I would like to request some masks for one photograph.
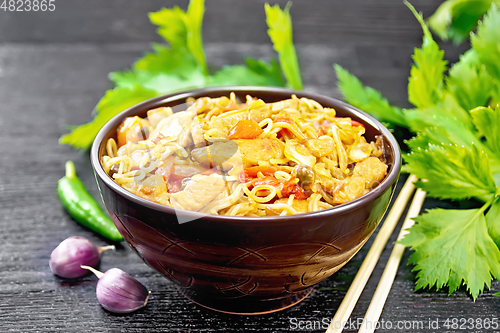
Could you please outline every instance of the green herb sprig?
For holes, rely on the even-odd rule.
[[[408,85],[409,102],[414,105],[415,109],[403,109],[393,106],[377,91],[372,88],[363,86],[359,80],[339,65],[335,65],[340,90],[348,102],[370,113],[382,121],[409,129],[417,135],[407,143],[411,151],[405,158],[405,171],[412,173],[422,179],[416,185],[428,192],[429,196],[443,199],[468,201],[473,205],[480,201],[480,207],[473,209],[432,209],[416,218],[416,223],[400,243],[414,250],[409,261],[417,272],[416,289],[447,286],[450,294],[464,283],[474,300],[483,290],[485,285],[490,288],[492,278],[500,279],[500,110],[497,104],[500,99],[500,10],[493,4],[471,38],[471,47],[449,70],[442,51],[434,40],[422,16],[410,4],[406,3],[420,23],[424,33],[422,47],[415,49]]]
[[[428,19],[428,23],[431,29],[443,40],[451,40],[456,44],[462,43],[468,39],[470,32],[474,30],[477,26],[478,22],[490,8],[492,3],[496,4],[498,7],[500,4],[500,0],[448,0],[443,2],[432,16]]]
[[[136,61],[130,70],[110,73],[109,78],[115,84],[115,88],[107,91],[94,109],[94,118],[91,122],[78,126],[70,126],[71,132],[60,137],[60,143],[70,145],[76,149],[88,149],[102,126],[113,117],[122,111],[142,101],[165,94],[181,90],[211,86],[244,85],[291,87],[299,90],[303,87],[296,52],[293,44],[292,23],[288,4],[282,11],[278,5],[272,6],[266,4],[265,9],[269,35],[279,58],[279,64],[273,57],[268,61],[246,57],[244,65],[223,66],[220,70],[211,73],[208,67],[202,37],[202,23],[205,10],[204,0],[191,0],[186,11],[176,6],[170,9],[166,8],[149,14],[150,21],[159,27],[157,31],[169,45],[153,44],[152,50]]]

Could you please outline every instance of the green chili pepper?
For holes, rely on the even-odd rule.
[[[66,171],[66,175],[59,180],[57,189],[59,197],[64,207],[67,211],[76,221],[107,238],[113,241],[121,241],[123,238],[110,218],[101,208],[89,193],[80,179],[76,175],[75,168],[72,161],[67,161],[65,167]]]

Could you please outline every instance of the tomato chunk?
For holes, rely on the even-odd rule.
[[[240,182],[244,183],[249,181],[253,178],[257,177],[258,173],[260,172],[265,176],[274,176],[275,172],[278,171],[288,171],[286,170],[288,169],[277,166],[253,166],[255,167],[250,167],[245,169],[240,173],[239,178]]]
[[[361,123],[354,120],[352,120],[351,123],[353,127],[358,127],[360,126],[364,128],[366,127]]]
[[[278,115],[273,121],[276,123],[282,122],[290,124],[293,124],[293,120],[290,118],[286,116],[282,116]],[[292,134],[293,133],[289,130],[285,128],[283,128],[276,134],[280,135],[284,135],[291,136]]]
[[[282,197],[289,197],[293,194],[295,198],[295,199],[302,200],[307,199],[308,196],[300,186],[296,184],[296,180],[292,178],[284,183],[282,190],[281,188],[281,193]]]
[[[236,139],[253,139],[259,136],[263,131],[259,124],[253,120],[240,120],[229,130],[228,134],[228,138],[233,140]]]
[[[291,124],[293,123],[293,120],[290,118],[286,116],[277,116],[274,120],[275,123],[282,122],[283,122]]]
[[[256,186],[265,185],[269,185],[277,187],[281,187],[282,183],[283,182],[279,180],[274,177],[270,176],[266,176],[261,178],[256,178],[245,184],[250,189],[251,189]]]
[[[144,120],[136,116],[134,117],[127,117],[122,123],[119,127],[117,131],[117,144],[118,148],[124,145],[129,141],[135,143],[146,139],[149,134],[147,128],[142,125]]]

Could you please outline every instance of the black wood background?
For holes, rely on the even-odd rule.
[[[188,1],[132,0],[55,0],[55,12],[0,12],[0,332],[293,332],[293,322],[326,322],[333,317],[366,253],[371,241],[338,273],[318,285],[310,297],[291,309],[265,316],[229,316],[209,311],[191,303],[178,293],[172,283],[144,264],[126,244],[114,252],[104,253],[101,270],[118,267],[137,277],[153,292],[147,308],[130,315],[114,315],[102,310],[95,297],[96,278],[89,275],[77,281],[64,280],[52,275],[48,266],[51,251],[65,238],[74,235],[85,236],[99,246],[107,242],[74,222],[62,208],[55,191],[57,180],[64,174],[64,161],[73,160],[82,179],[97,198],[98,192],[87,155],[58,144],[58,138],[66,132],[66,125],[84,123],[91,119],[90,112],[105,90],[111,87],[107,77],[108,72],[125,68],[150,47],[148,43],[160,40],[146,13],[177,4],[185,9]],[[403,106],[407,105],[406,87],[413,49],[421,42],[421,30],[408,9],[400,0],[295,0],[291,9],[294,25],[294,34],[306,89],[340,98],[332,65],[337,62],[357,75],[366,83],[380,90],[393,102]],[[439,320],[440,331],[448,331],[442,326],[447,318],[492,319],[499,315],[500,300],[487,291],[474,302],[462,289],[448,297],[446,291],[413,292],[415,275],[406,264],[409,255],[407,251],[380,319],[396,325],[396,321],[423,321],[426,329],[379,329],[378,332],[428,332],[428,321]],[[243,55],[267,58],[274,54],[266,33],[263,0],[251,1],[208,0],[204,25],[204,36],[208,60],[213,67],[241,62]],[[392,248],[389,243],[351,317],[354,322],[363,317]],[[428,17],[441,2],[434,0],[413,0],[414,5]],[[443,45],[448,59],[454,62],[467,46]],[[480,332],[493,330],[450,330],[458,332]],[[435,206],[437,201],[427,200],[425,207]],[[492,291],[500,290],[500,284],[494,281]],[[324,328],[294,330],[321,332]],[[283,6],[287,1],[277,1]]]

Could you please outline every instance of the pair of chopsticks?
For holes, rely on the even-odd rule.
[[[414,175],[410,175],[381,227],[375,240],[352,283],[347,293],[338,309],[327,330],[326,333],[338,333],[342,332],[345,325],[351,314],[354,307],[357,302],[387,243],[391,236],[415,189],[414,182],[419,179]],[[374,332],[376,324],[374,325],[379,319],[385,303],[395,278],[405,247],[400,244],[395,244],[379,283],[366,313],[362,324],[359,331],[363,333]],[[421,189],[417,189],[410,206],[404,222],[398,237],[399,242],[408,231],[406,230],[414,224],[412,218],[418,216],[426,195]]]

